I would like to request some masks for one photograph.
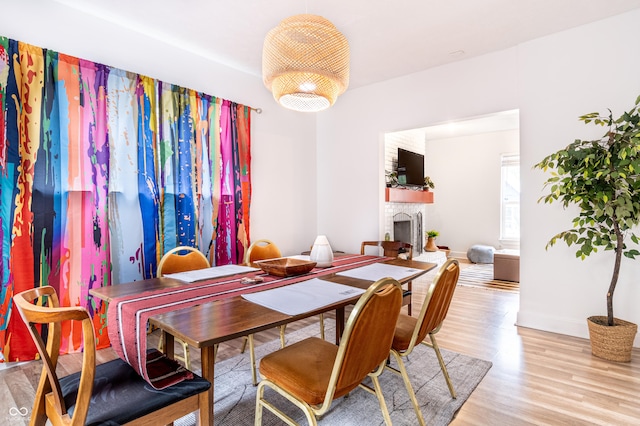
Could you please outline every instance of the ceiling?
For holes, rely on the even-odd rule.
[[[350,89],[359,87],[417,72],[433,67],[511,47],[523,42],[625,12],[640,7],[639,0],[393,0],[227,0],[52,0],[58,3],[184,49],[236,69],[259,76],[261,72],[262,45],[266,33],[286,17],[302,13],[318,14],[328,19],[347,37],[351,51]]]
[[[496,132],[519,129],[519,110],[508,110],[476,117],[470,117],[449,122],[432,125],[427,127],[405,130],[397,132],[391,132],[391,134],[400,133],[407,137],[418,140],[436,140],[474,135],[492,132]]]

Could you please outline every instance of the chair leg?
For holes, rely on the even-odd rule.
[[[186,342],[182,341],[181,341],[183,348],[184,361],[186,369],[190,370],[191,369],[190,358],[189,346]]]
[[[243,353],[245,352],[248,340],[248,336],[244,336],[244,339],[243,344],[241,349],[241,353]]]
[[[379,376],[384,369],[385,362],[380,366],[376,372],[369,375],[374,385],[375,393],[378,399],[381,411],[386,425],[391,426],[392,424],[389,413],[380,384],[379,380]]]
[[[248,337],[250,355],[250,359],[252,372],[252,377],[253,385],[256,386],[258,385],[256,366],[255,352],[253,334],[250,334]]]
[[[404,363],[400,354],[394,350],[391,350],[391,354],[393,354],[396,360],[408,394],[410,398],[419,423],[422,426],[426,425],[423,415],[420,408],[412,386]],[[394,372],[398,370],[393,369]]]
[[[160,352],[164,352],[164,334],[161,332],[158,344],[158,349]]]
[[[324,320],[324,316],[325,315],[321,314],[319,316],[320,331],[321,339],[324,340],[325,340],[325,333]]]
[[[257,389],[256,396],[255,415],[254,422],[254,426],[261,426],[262,424],[263,410],[263,406],[261,402],[263,400],[264,390],[264,386],[261,382]]]
[[[309,425],[312,426],[317,426],[316,414],[313,408],[304,402],[298,399],[266,378],[259,383],[256,394],[255,425],[256,426],[262,425],[262,409],[263,407],[267,409],[287,424],[293,426],[298,424],[280,409],[276,407],[264,398],[264,388],[267,386],[288,400],[293,404],[303,411]]]
[[[217,355],[219,344],[215,344],[214,346],[213,361],[215,362]]]
[[[285,336],[286,324],[280,326],[280,336],[281,348],[284,348],[285,346]]]
[[[434,350],[438,359],[440,366],[446,381],[451,394],[452,398],[456,399],[457,397],[452,383],[445,364],[438,345],[435,338],[435,335],[430,333],[429,336],[432,342],[431,346]]]

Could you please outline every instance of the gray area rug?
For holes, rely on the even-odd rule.
[[[490,362],[441,349],[448,370],[457,393],[457,399],[452,399],[432,348],[420,344],[405,362],[426,422],[430,425],[448,425],[491,367]],[[215,395],[214,424],[231,426],[254,425],[256,387],[252,386],[249,356],[245,353],[217,363],[215,367]],[[318,424],[339,426],[352,425],[384,425],[377,397],[358,387],[349,396],[335,400],[330,411],[321,418]],[[401,376],[387,370],[379,377],[393,425],[416,425],[417,420]],[[265,390],[267,398],[301,424],[307,423],[300,410],[269,389]],[[287,344],[318,334],[318,324],[287,334]],[[257,359],[279,348],[279,340],[256,347]],[[284,424],[270,412],[263,410],[263,425],[279,425]],[[195,424],[195,415],[189,415],[174,423],[178,426],[190,426]],[[328,318],[325,322],[327,336],[333,336],[335,323]]]

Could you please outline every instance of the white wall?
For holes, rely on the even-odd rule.
[[[457,119],[485,115],[496,112],[517,109],[517,49],[510,49],[362,88],[347,91],[330,110],[318,116],[318,217],[319,229],[328,236],[333,245],[345,251],[359,250],[361,240],[375,239],[384,234],[383,219],[384,191],[384,133],[420,128]],[[459,166],[453,154],[442,164],[455,168]],[[436,181],[435,197],[440,197],[440,182]]]
[[[0,35],[38,46],[142,74],[247,105],[262,108],[263,114],[252,114],[252,172],[253,194],[251,210],[251,239],[269,238],[280,246],[284,254],[293,254],[307,249],[316,236],[316,170],[315,115],[291,112],[278,106],[258,76],[248,75],[215,63],[205,58],[157,41],[143,35],[87,15],[55,2],[39,0],[3,1],[0,7]]]
[[[559,246],[545,252],[545,244],[549,237],[570,226],[573,213],[562,211],[560,207],[537,204],[544,176],[530,167],[546,155],[566,145],[575,138],[588,136],[587,131],[577,120],[578,115],[609,107],[618,113],[631,105],[640,91],[640,50],[633,47],[632,41],[640,38],[640,11],[636,11],[533,41],[517,47],[347,92],[328,113],[318,117],[318,227],[342,250],[356,250],[360,241],[378,236],[381,228],[383,185],[379,177],[383,175],[382,133],[417,128],[447,121],[515,109],[520,109],[520,149],[522,169],[521,252],[521,303],[518,321],[520,325],[583,337],[587,337],[586,316],[606,313],[605,297],[613,260],[608,252],[583,261],[575,260],[572,250]],[[637,308],[640,297],[640,263],[625,260],[616,299],[616,316],[640,324],[640,312]],[[453,155],[448,162],[452,168],[460,166]],[[636,337],[636,346],[640,346],[640,338]]]
[[[501,154],[517,153],[519,149],[518,130],[509,130],[453,138],[426,140],[426,170],[436,185],[434,192],[434,204],[428,206],[425,221],[426,229],[437,229],[440,233],[436,244],[449,246],[453,256],[464,258],[469,247],[475,244],[482,244],[492,246],[498,249],[502,248],[499,238],[500,234]]]
[[[545,251],[545,244],[551,236],[570,227],[576,210],[564,211],[560,206],[539,204],[535,201],[542,195],[542,183],[546,176],[530,167],[548,154],[562,148],[577,138],[589,138],[602,136],[606,129],[583,125],[577,118],[586,113],[611,109],[616,117],[632,106],[640,91],[640,49],[630,48],[629,41],[640,38],[640,10],[521,45],[519,51],[522,188],[522,254],[521,274],[522,278],[521,303],[518,321],[521,325],[580,336],[587,336],[585,317],[606,314],[606,294],[613,267],[613,253],[601,252],[583,261],[575,259],[575,250],[559,245]],[[640,262],[624,259],[614,302],[615,316],[640,324]],[[640,346],[640,337],[636,336],[636,346]]]

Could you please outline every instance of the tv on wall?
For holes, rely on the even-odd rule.
[[[418,186],[422,187],[424,184],[424,155],[420,154],[400,148],[398,148],[398,155],[397,172],[399,185]]]

